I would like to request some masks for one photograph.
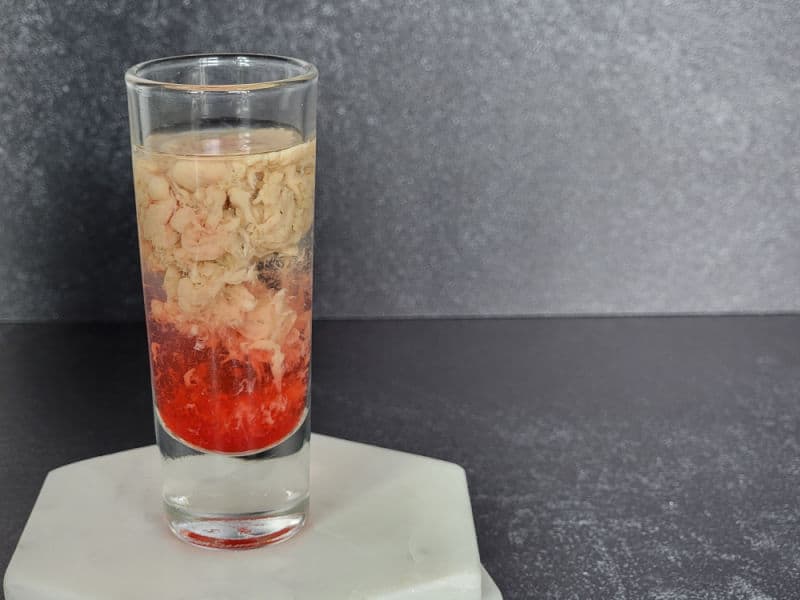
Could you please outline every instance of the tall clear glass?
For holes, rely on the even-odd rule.
[[[220,548],[251,548],[287,539],[301,528],[307,516],[309,485],[309,408],[317,71],[313,65],[297,59],[265,55],[226,54],[173,57],[137,64],[126,72],[132,146],[135,195],[157,438],[163,465],[163,499],[170,528],[181,538],[195,544]]]

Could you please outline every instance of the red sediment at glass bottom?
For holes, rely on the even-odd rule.
[[[277,541],[283,540],[296,530],[299,526],[292,526],[283,528],[264,536],[245,537],[233,539],[226,539],[203,535],[195,532],[182,532],[178,534],[193,543],[208,547],[222,549],[249,549],[264,546]],[[246,535],[251,533],[246,527],[239,532]]]
[[[227,357],[212,346],[196,349],[196,339],[179,334],[175,329],[150,322],[151,355],[156,406],[162,422],[168,431],[188,444],[207,451],[229,453],[246,453],[270,447],[283,440],[298,427],[305,414],[308,373],[308,363],[284,373],[280,385],[272,378],[268,364],[254,365]]]

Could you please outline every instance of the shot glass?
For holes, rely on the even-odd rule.
[[[250,54],[218,54],[163,58],[135,65],[126,72],[136,208],[157,440],[162,459],[163,501],[169,526],[178,537],[194,544],[219,548],[251,548],[287,539],[301,529],[307,517],[309,490],[309,413],[317,70],[307,62],[287,57]]]

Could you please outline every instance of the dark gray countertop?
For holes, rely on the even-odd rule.
[[[313,430],[320,432],[459,462],[467,470],[482,558],[507,599],[791,599],[800,592],[800,317],[733,317],[319,322],[315,327]],[[140,325],[8,325],[0,325],[0,570],[4,571],[46,472],[65,463],[153,442],[144,328]]]

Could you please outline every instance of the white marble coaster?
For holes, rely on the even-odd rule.
[[[499,591],[480,565],[464,471],[455,464],[314,434],[312,438],[312,487],[311,518],[305,529],[293,539],[274,546],[244,551],[217,551],[193,547],[176,539],[167,529],[160,501],[159,454],[154,446],[99,457],[53,470],[47,477],[4,578],[5,600],[181,600],[381,600],[502,600]]]

